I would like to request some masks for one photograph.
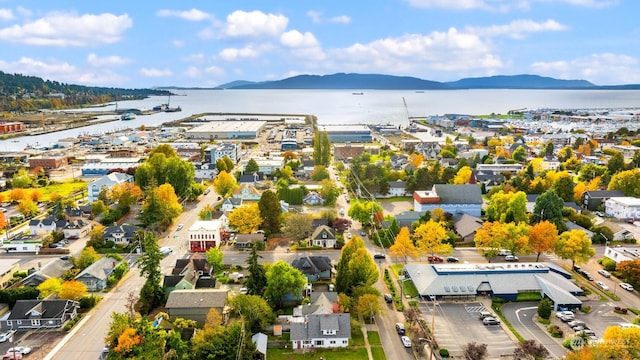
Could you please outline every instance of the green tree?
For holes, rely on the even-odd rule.
[[[610,174],[615,174],[619,172],[625,168],[625,161],[623,156],[622,153],[616,151],[609,159],[607,163],[607,167]]]
[[[97,200],[91,204],[91,211],[93,216],[96,217],[108,211],[108,208],[102,200]]]
[[[100,259],[100,255],[96,252],[94,248],[89,245],[82,250],[79,258],[71,258],[70,260],[74,265],[77,269],[83,270]]]
[[[540,318],[547,319],[550,317],[553,309],[553,305],[551,301],[547,298],[544,298],[539,302],[538,307],[538,315]]]
[[[559,161],[561,162],[565,162],[570,159],[573,155],[573,150],[570,148],[572,147],[567,146],[560,150],[557,155]]]
[[[283,261],[278,261],[270,266],[266,273],[267,284],[264,295],[272,300],[278,307],[282,307],[282,301],[284,296],[291,294],[295,297],[299,296],[307,283],[307,279],[300,271]]]
[[[526,202],[527,204],[526,194],[521,191],[515,193],[500,191],[491,196],[486,212],[488,221],[498,221],[503,223],[514,222],[525,222],[528,220],[527,215]]]
[[[355,236],[342,248],[340,258],[336,267],[337,271],[336,280],[336,291],[340,293],[344,293],[351,297],[358,288],[365,288],[370,286],[378,280],[378,268],[365,247],[364,242],[360,237]]]
[[[322,165],[327,166],[330,164],[330,155],[331,147],[329,139],[328,134],[326,131],[322,131],[320,136],[320,140],[322,145],[321,162]]]
[[[94,247],[103,247],[105,244],[104,233],[105,227],[102,225],[97,225],[92,229],[90,230],[89,235],[89,240],[88,244]]]
[[[245,166],[244,172],[247,174],[257,173],[259,170],[259,166],[256,161],[257,160],[251,159],[250,159]]]
[[[235,178],[231,175],[225,171],[221,171],[214,180],[213,185],[215,191],[223,197],[227,197],[231,195],[232,192],[237,186]]]
[[[140,276],[147,278],[140,292],[140,297],[141,305],[140,312],[145,315],[151,310],[162,303],[164,298],[164,292],[161,283],[161,277],[160,262],[163,258],[156,238],[152,232],[148,231],[141,231],[137,235],[142,244],[143,252],[139,258],[137,264],[140,271]]]
[[[330,174],[329,173],[325,166],[320,165],[316,165],[314,168],[313,172],[311,174],[311,179],[314,181],[319,181],[330,178]]]
[[[296,240],[301,240],[311,235],[313,218],[309,214],[289,213],[284,219],[284,236],[292,238]]]
[[[527,154],[527,153],[523,146],[519,146],[513,151],[512,155],[512,159],[515,161],[522,163],[526,162]]]
[[[220,326],[199,331],[192,337],[192,352],[189,358],[198,359],[237,360],[254,360],[255,346],[251,340],[251,333],[244,330],[241,322],[235,322],[227,326]]]
[[[572,176],[568,175],[564,175],[566,176],[561,176],[553,183],[552,188],[559,197],[563,199],[563,201],[568,202],[573,201],[574,193],[573,194],[575,184],[574,184]]]
[[[562,212],[564,205],[564,201],[556,194],[554,190],[547,190],[537,198],[535,203],[531,221],[534,224],[542,221],[547,220],[554,224],[558,230],[566,229],[566,225],[563,223]]]
[[[635,169],[620,172],[612,176],[608,186],[608,190],[619,190],[623,192],[625,196],[640,197],[640,169],[634,168]]]
[[[153,224],[158,224],[164,228],[168,227],[175,218],[182,212],[182,208],[175,193],[173,187],[167,183],[157,187],[153,186],[147,188],[145,201],[142,206],[142,214],[141,218],[143,223],[147,226]]]
[[[258,332],[267,327],[274,322],[275,317],[271,308],[265,299],[257,295],[238,295],[231,299],[230,303],[233,309],[234,314],[241,316],[245,323],[246,330],[253,333]]]
[[[560,234],[556,245],[555,254],[564,259],[568,259],[572,261],[572,267],[577,263],[585,263],[592,257],[595,255],[595,251],[592,246],[591,241],[584,231],[580,230],[571,230]]]
[[[381,310],[380,302],[377,296],[372,294],[366,294],[359,296],[356,306],[356,313],[361,316],[365,319],[373,319],[374,316],[379,314]]]
[[[270,190],[266,190],[262,194],[258,204],[260,215],[263,220],[262,226],[268,234],[274,234],[280,232],[282,212],[280,204],[275,193]]]
[[[330,206],[334,205],[340,194],[340,189],[336,185],[333,180],[329,179],[325,179],[320,181],[319,186],[320,184],[319,195],[325,199],[325,206]]]
[[[549,157],[553,156],[554,150],[554,146],[552,141],[550,141],[546,143],[544,149],[544,155],[548,157]]]
[[[256,247],[251,247],[251,255],[247,259],[249,276],[246,278],[245,285],[250,295],[262,295],[267,284],[266,271],[263,265],[259,264],[258,259],[263,258],[257,252]]]
[[[217,247],[212,247],[206,251],[206,255],[207,261],[211,267],[212,274],[215,274],[220,271],[224,268],[224,253]]]
[[[349,216],[355,220],[359,221],[362,225],[366,226],[370,225],[372,221],[375,214],[383,211],[382,207],[376,202],[370,201],[352,201],[348,213]]]

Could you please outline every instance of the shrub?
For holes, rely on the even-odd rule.
[[[539,317],[538,320],[541,324],[549,325],[551,321],[548,319],[546,319]]]
[[[80,313],[73,318],[68,321],[63,328],[64,331],[68,331],[72,329],[75,325],[82,317],[82,315]]]
[[[439,355],[442,357],[449,357],[449,353],[448,349],[444,348],[440,348],[442,349],[439,349]]]
[[[90,309],[94,307],[101,299],[101,297],[94,295],[88,295],[83,297],[79,300],[79,304],[81,308],[86,309]]]
[[[581,307],[580,311],[584,313],[589,313],[591,310],[591,306],[584,306],[582,307]]]
[[[613,260],[608,258],[602,258],[601,264],[604,268],[605,270],[610,271],[615,271],[617,263]]]
[[[540,300],[538,307],[538,316],[542,318],[547,319],[550,317],[552,312],[553,306],[551,302],[551,301],[547,298]]]

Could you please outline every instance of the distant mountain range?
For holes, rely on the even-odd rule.
[[[337,73],[329,75],[301,75],[273,81],[255,82],[240,80],[220,85],[214,89],[323,89],[378,90],[449,90],[472,89],[597,89],[640,90],[640,84],[600,86],[585,80],[566,80],[527,74],[517,75],[501,75],[486,77],[466,78],[451,82],[441,82],[426,80],[414,77],[373,74]]]

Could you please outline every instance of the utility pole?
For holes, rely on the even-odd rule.
[[[431,300],[433,303],[432,314],[431,335],[431,340],[432,338],[431,344],[431,348],[430,355],[429,359],[432,360],[433,358],[433,352],[435,348],[435,321],[436,301],[436,297],[437,296],[434,295],[430,296]]]

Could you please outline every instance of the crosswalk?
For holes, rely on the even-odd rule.
[[[475,304],[465,304],[465,309],[470,315],[475,316],[479,315],[480,312],[486,310],[485,306],[482,304],[479,303]]]

